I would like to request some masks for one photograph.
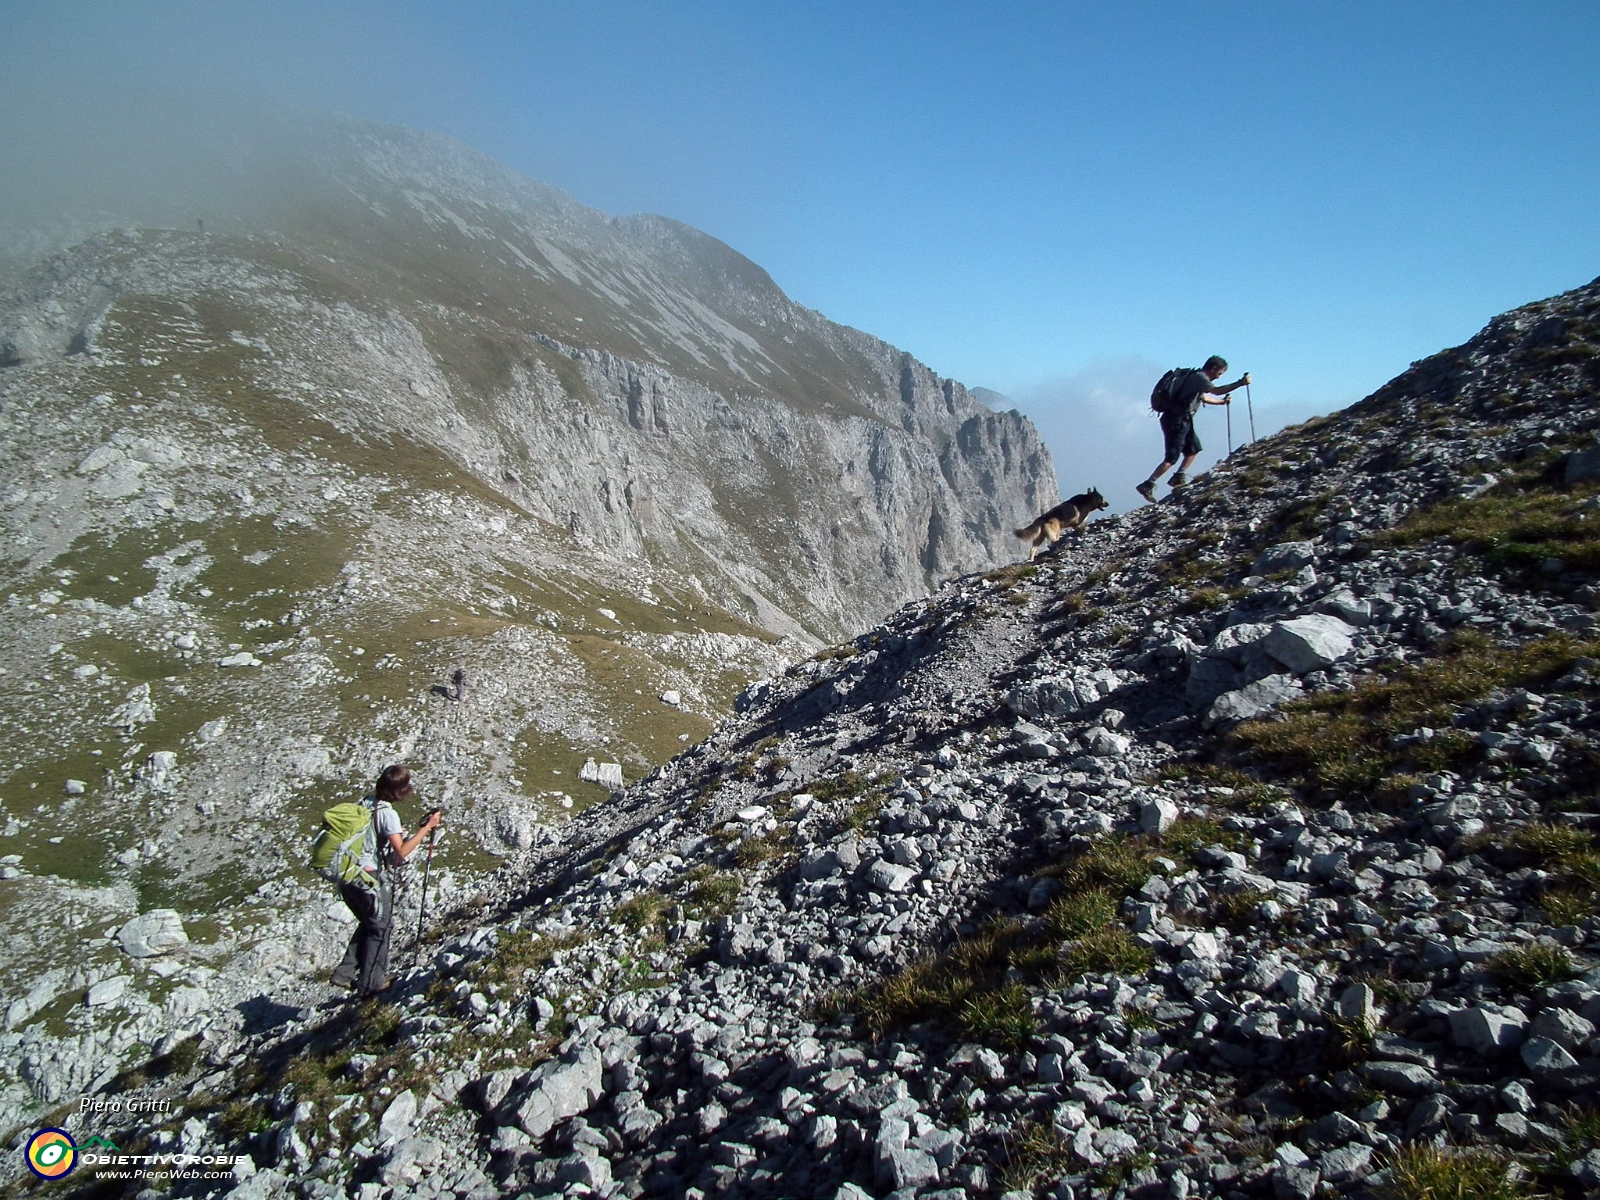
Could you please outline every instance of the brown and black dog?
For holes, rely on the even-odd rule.
[[[1044,513],[1028,526],[1013,531],[1017,537],[1032,542],[1029,558],[1031,563],[1041,548],[1060,539],[1067,530],[1080,528],[1093,511],[1109,507],[1106,501],[1095,487],[1076,495]]]

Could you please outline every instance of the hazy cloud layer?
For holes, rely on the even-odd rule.
[[[1012,394],[1008,400],[1035,422],[1052,450],[1063,497],[1097,486],[1116,513],[1142,504],[1134,489],[1160,461],[1163,443],[1157,419],[1148,406],[1149,391],[1171,363],[1165,366],[1136,355],[1096,360],[1077,372],[1043,381]],[[1261,437],[1319,414],[1316,408],[1304,403],[1271,403],[1271,382],[1263,381],[1252,387],[1256,436]],[[1228,409],[1206,407],[1197,416],[1197,432],[1205,448],[1195,468],[1204,471],[1226,455],[1228,442]],[[1235,449],[1250,438],[1249,408],[1242,390],[1232,408],[1232,438]]]

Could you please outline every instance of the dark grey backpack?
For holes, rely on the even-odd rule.
[[[1150,408],[1156,413],[1164,415],[1174,410],[1176,403],[1175,391],[1179,383],[1191,373],[1192,368],[1173,368],[1165,373],[1152,390],[1150,398]]]

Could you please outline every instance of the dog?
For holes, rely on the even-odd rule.
[[[1026,527],[1015,530],[1015,536],[1032,543],[1028,561],[1033,562],[1041,547],[1057,542],[1068,529],[1080,529],[1092,512],[1109,507],[1108,503],[1095,487],[1076,495],[1047,511]]]

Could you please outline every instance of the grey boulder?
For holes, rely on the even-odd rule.
[[[1315,613],[1274,624],[1262,642],[1263,649],[1295,675],[1299,675],[1328,666],[1349,654],[1353,648],[1355,628],[1338,618],[1326,613]]]
[[[132,957],[139,958],[152,957],[166,953],[188,944],[189,939],[177,912],[169,909],[154,909],[134,918],[125,924],[116,935],[121,948]]]
[[[534,1139],[540,1138],[561,1121],[585,1111],[598,1101],[602,1092],[602,1060],[598,1052],[591,1049],[570,1060],[558,1059],[543,1064],[532,1072],[527,1088],[510,1103],[510,1121]]]
[[[1600,438],[1585,449],[1569,454],[1565,464],[1565,482],[1568,487],[1600,477]]]
[[[1421,1065],[1413,1063],[1386,1061],[1374,1061],[1363,1064],[1359,1069],[1359,1074],[1372,1086],[1381,1091],[1390,1091],[1406,1095],[1419,1095],[1440,1090],[1441,1084],[1434,1074]]]
[[[1309,541],[1290,541],[1267,547],[1258,554],[1253,564],[1253,572],[1261,576],[1289,570],[1296,570],[1314,562],[1316,557],[1315,544]]]
[[[1577,1060],[1558,1043],[1549,1038],[1536,1036],[1528,1039],[1521,1048],[1521,1058],[1528,1069],[1537,1079],[1559,1074],[1577,1067]]]
[[[1209,729],[1265,715],[1286,701],[1297,698],[1303,694],[1302,686],[1290,675],[1276,674],[1259,679],[1217,697],[1206,711],[1203,722]]]
[[[867,879],[870,885],[877,890],[896,893],[905,891],[911,882],[917,875],[917,871],[909,867],[893,863],[880,858],[868,868]]]
[[[1492,1012],[1476,1006],[1453,1011],[1449,1016],[1452,1038],[1457,1045],[1480,1055],[1486,1055],[1517,1049],[1526,1038],[1527,1018],[1518,1010]]]

